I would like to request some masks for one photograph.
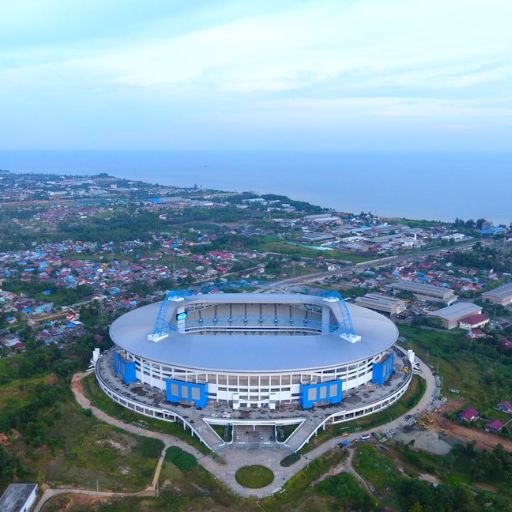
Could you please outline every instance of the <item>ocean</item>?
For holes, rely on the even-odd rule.
[[[0,151],[0,169],[23,172],[43,172],[75,174],[93,174],[104,171],[115,176],[177,186],[200,186],[225,190],[283,194],[299,200],[303,200],[342,211],[355,212],[368,211],[380,215],[421,219],[453,221],[457,217],[467,219],[485,218],[497,223],[512,223],[512,153],[442,153],[399,152],[377,153],[271,151]]]

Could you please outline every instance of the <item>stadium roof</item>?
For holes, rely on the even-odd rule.
[[[398,337],[398,331],[393,322],[378,313],[353,304],[347,304],[356,333],[363,338],[359,343],[350,343],[334,333],[302,336],[274,335],[211,335],[180,333],[172,333],[159,342],[147,341],[147,335],[151,334],[161,302],[135,309],[119,318],[111,324],[110,335],[115,344],[131,353],[153,361],[180,367],[212,371],[253,372],[258,373],[308,370],[346,364],[360,360],[382,352],[394,344]],[[220,294],[216,295],[198,295],[185,298],[181,303],[176,303],[171,315],[176,311],[177,307],[195,303],[248,303],[313,304],[329,307],[322,297],[293,294],[282,295],[266,294]]]

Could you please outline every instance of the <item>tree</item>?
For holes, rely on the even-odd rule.
[[[487,222],[486,219],[482,218],[478,218],[476,222],[476,228],[480,230],[480,228],[481,230],[486,222]]]

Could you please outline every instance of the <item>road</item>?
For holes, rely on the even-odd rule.
[[[243,450],[233,447],[229,447],[220,452],[225,464],[221,464],[198,450],[186,442],[171,435],[155,432],[129,424],[108,415],[91,404],[84,392],[81,381],[89,372],[75,374],[72,380],[71,389],[79,405],[85,409],[90,409],[93,415],[102,421],[133,434],[161,440],[164,444],[164,448],[157,464],[152,481],[146,488],[138,492],[131,493],[99,492],[88,489],[64,488],[47,489],[33,512],[40,512],[45,503],[59,495],[70,493],[102,498],[109,498],[133,496],[154,496],[166,450],[170,446],[177,446],[194,455],[202,466],[233,492],[243,497],[263,498],[278,492],[289,479],[305,467],[313,460],[332,450],[338,449],[339,438],[337,437],[328,440],[301,457],[299,461],[289,467],[282,467],[279,462],[285,454],[282,449],[275,447],[266,447],[255,450]],[[235,478],[236,471],[241,467],[254,464],[263,464],[273,471],[275,476],[274,480],[269,486],[259,489],[248,489],[238,484]],[[359,435],[397,428],[402,422],[406,414],[413,414],[421,412],[430,406],[435,395],[435,379],[430,370],[424,363],[418,360],[426,382],[426,390],[416,407],[400,417],[387,424],[357,433]]]
[[[48,501],[60,495],[67,494],[76,494],[99,498],[112,498],[135,497],[142,497],[155,496],[157,491],[157,487],[161,471],[167,450],[171,444],[165,443],[160,456],[153,476],[152,481],[148,487],[143,490],[136,492],[121,492],[99,491],[71,488],[62,488],[46,489],[32,512],[40,512]]]
[[[472,429],[463,425],[451,422],[443,415],[447,407],[441,407],[437,413],[433,417],[434,422],[430,428],[441,434],[455,439],[464,443],[474,441],[477,449],[492,450],[500,443],[506,451],[512,452],[512,441],[488,432],[480,430]]]
[[[340,270],[316,272],[286,279],[279,281],[267,284],[259,288],[257,291],[271,291],[286,286],[301,285],[310,283],[341,275],[355,269],[371,267],[378,268],[378,267],[410,260],[418,257],[430,255],[436,255],[447,250],[462,250],[473,246],[476,241],[465,242],[452,247],[435,248],[422,250],[412,254],[407,254],[373,259],[358,263],[351,263],[344,265]]]

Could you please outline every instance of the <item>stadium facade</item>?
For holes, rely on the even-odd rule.
[[[286,423],[286,411],[297,411],[290,418],[305,414],[309,411],[329,411],[324,416],[335,420],[338,413],[349,420],[350,410],[360,408],[365,415],[385,407],[403,395],[409,383],[409,367],[405,357],[395,346],[398,336],[398,329],[389,319],[373,311],[344,301],[339,295],[321,296],[294,294],[247,294],[188,295],[178,292],[169,292],[163,302],[147,305],[125,314],[113,322],[109,331],[115,348],[103,357],[102,365],[96,364],[96,373],[102,389],[117,402],[145,414],[172,420],[183,416],[179,411],[194,409],[204,418],[210,416],[210,423],[236,423],[236,413],[267,410],[266,421],[272,420],[274,414],[282,424]],[[357,398],[358,393],[373,392],[377,387],[379,406],[366,407],[365,401]],[[214,420],[212,411],[221,409],[235,414],[224,413],[224,421]],[[387,393],[385,389],[391,380],[401,381]],[[246,415],[244,421],[258,424]],[[400,380],[394,376],[398,369]]]

